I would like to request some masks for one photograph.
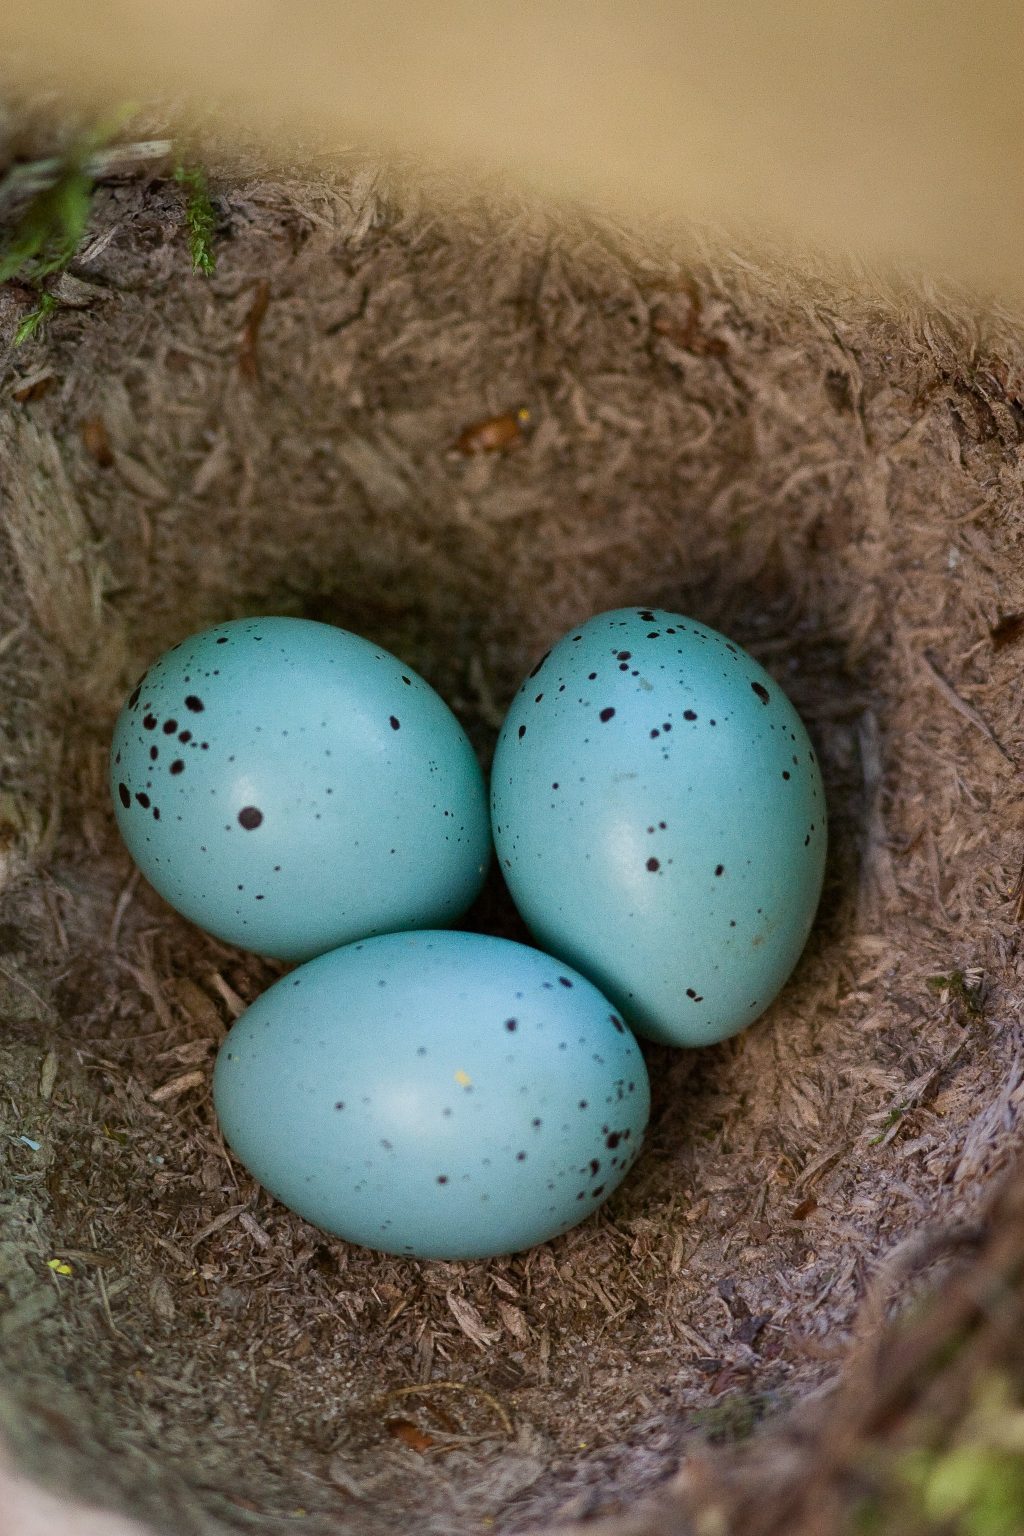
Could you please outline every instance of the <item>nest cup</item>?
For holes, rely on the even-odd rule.
[[[527,1530],[628,1510],[699,1453],[713,1456],[826,1389],[842,1371],[864,1294],[886,1253],[921,1229],[970,1218],[1016,1140],[1020,1022],[1015,990],[1020,654],[1010,617],[1024,607],[1019,558],[1024,339],[1020,325],[948,294],[860,291],[845,277],[672,249],[495,196],[455,210],[389,187],[373,167],[272,179],[239,161],[210,168],[221,218],[216,276],[201,282],[187,270],[172,181],[135,179],[99,189],[91,307],[63,312],[31,353],[7,354],[1,433],[0,834],[3,1182],[0,1245],[0,1424],[30,1475],[173,1532],[357,1532]],[[518,1256],[458,1265],[396,1260],[325,1237],[261,1192],[219,1141],[208,1090],[214,1052],[231,1020],[282,968],[219,944],[177,917],[134,876],[107,803],[105,756],[115,714],[138,672],[184,634],[228,617],[271,612],[321,619],[362,633],[412,664],[451,702],[486,764],[512,692],[553,639],[594,611],[637,602],[692,614],[745,644],[793,698],[814,740],[829,793],[831,851],[821,912],[798,971],[764,1018],[736,1040],[693,1054],[646,1046],[655,1099],[645,1156],[607,1206],[566,1236]],[[515,938],[526,937],[495,875],[467,923]],[[9,343],[20,299],[6,294],[0,324]]]

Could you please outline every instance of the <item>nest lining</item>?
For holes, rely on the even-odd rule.
[[[5,1017],[0,1421],[29,1471],[175,1531],[400,1531],[524,1530],[627,1508],[701,1448],[739,1437],[826,1389],[841,1369],[866,1287],[884,1254],[926,1223],[962,1223],[1014,1148],[1021,1096],[1017,921],[1009,895],[1019,857],[1017,650],[991,641],[992,626],[1024,606],[1019,560],[1024,330],[947,294],[865,297],[837,274],[795,273],[690,248],[685,258],[597,224],[507,200],[446,210],[366,168],[271,178],[238,158],[213,170],[221,218],[218,276],[202,283],[186,270],[178,190],[169,179],[125,179],[100,189],[89,307],[62,312],[41,344],[3,357],[0,679],[0,1006]],[[743,642],[786,687],[814,737],[829,793],[831,853],[821,915],[798,972],[767,1016],[742,1037],[694,1055],[648,1048],[656,1097],[646,1154],[618,1194],[584,1226],[525,1255],[470,1265],[399,1261],[327,1239],[261,1193],[218,1141],[207,1088],[214,1050],[232,1017],[280,968],[215,943],[176,917],[133,875],[106,801],[104,751],[130,680],[168,643],[221,618],[271,611],[324,619],[367,634],[419,668],[456,709],[485,762],[517,682],[554,638],[592,611],[637,601],[688,612]],[[531,417],[498,452],[466,454],[465,428],[527,406]],[[525,938],[496,877],[469,918],[472,926]],[[10,287],[0,297],[4,345],[29,300]]]

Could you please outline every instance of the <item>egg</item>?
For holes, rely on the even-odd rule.
[[[216,1112],[225,1139],[255,1178],[294,1211],[323,1230],[371,1248],[424,1258],[467,1259],[526,1249],[570,1228],[592,1213],[621,1182],[638,1153],[649,1111],[648,1077],[638,1045],[601,993],[578,973],[528,946],[473,932],[431,931],[378,937],[324,954],[274,984],[235,1021],[218,1054],[213,1085]]]
[[[826,805],[818,761],[801,719],[777,682],[744,649],[709,627],[664,609],[627,608],[599,614],[565,636],[537,665],[517,693],[500,733],[492,768],[492,815],[496,848],[510,893],[539,945],[587,974],[638,1032],[654,1041],[702,1047],[737,1033],[759,1016],[783,987],[805,945],[820,897],[826,852]]]
[[[420,675],[380,647],[341,628],[294,618],[270,617],[226,622],[195,635],[165,653],[137,684],[117,721],[110,757],[111,788],[118,825],[132,856],[151,884],[179,912],[223,940],[284,960],[302,960],[372,933],[446,925],[468,908],[483,882],[491,850],[486,788],[472,745],[449,708]]]

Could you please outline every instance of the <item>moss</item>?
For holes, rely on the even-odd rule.
[[[942,1444],[922,1444],[891,1454],[877,1470],[875,1491],[852,1511],[850,1529],[857,1536],[987,1536],[1018,1536],[1024,1528],[1024,1411],[1005,1376],[993,1375],[978,1383],[971,1406],[952,1441]]]
[[[23,207],[0,251],[0,283],[15,279],[37,292],[37,307],[19,324],[14,340],[18,346],[35,334],[59,307],[59,299],[44,286],[48,280],[64,271],[74,256],[87,227],[92,206],[94,184],[87,163],[97,146],[95,134],[83,139],[69,155],[59,162],[53,180],[34,193]],[[16,196],[18,187],[17,176],[10,177],[1,190]]]
[[[186,204],[185,212],[193,270],[206,276],[212,276],[216,269],[216,257],[212,244],[217,222],[217,216],[210,197],[205,173],[198,167],[179,164],[174,173],[176,181],[185,188]]]
[[[764,1415],[768,1406],[768,1398],[762,1394],[735,1391],[725,1395],[707,1408],[698,1410],[691,1416],[691,1425],[700,1431],[708,1441],[715,1444],[740,1442],[748,1439]]]
[[[962,1012],[972,1019],[979,1019],[983,1017],[986,994],[984,979],[974,976],[968,976],[961,970],[955,969],[948,974],[934,975],[928,978],[927,984],[930,990],[938,994],[947,993]]]

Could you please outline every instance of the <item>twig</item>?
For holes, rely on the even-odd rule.
[[[133,867],[116,901],[108,937],[108,941],[111,947],[116,946],[122,922],[135,890],[140,874],[138,867]]]
[[[929,678],[937,690],[951,707],[983,734],[1011,766],[1016,766],[1014,759],[998,739],[991,728],[978,711],[959,695],[933,662],[927,652],[921,652],[921,660]]]
[[[151,162],[164,160],[172,153],[171,140],[152,140],[117,146],[90,156],[85,162],[84,169],[93,180],[102,180]],[[54,183],[65,169],[66,161],[58,156],[13,167],[0,183],[0,200],[14,193],[30,193],[43,190]]]
[[[50,1006],[42,996],[29,983],[0,963],[0,974],[4,975],[12,984],[19,986],[37,1001],[48,1014]]]

